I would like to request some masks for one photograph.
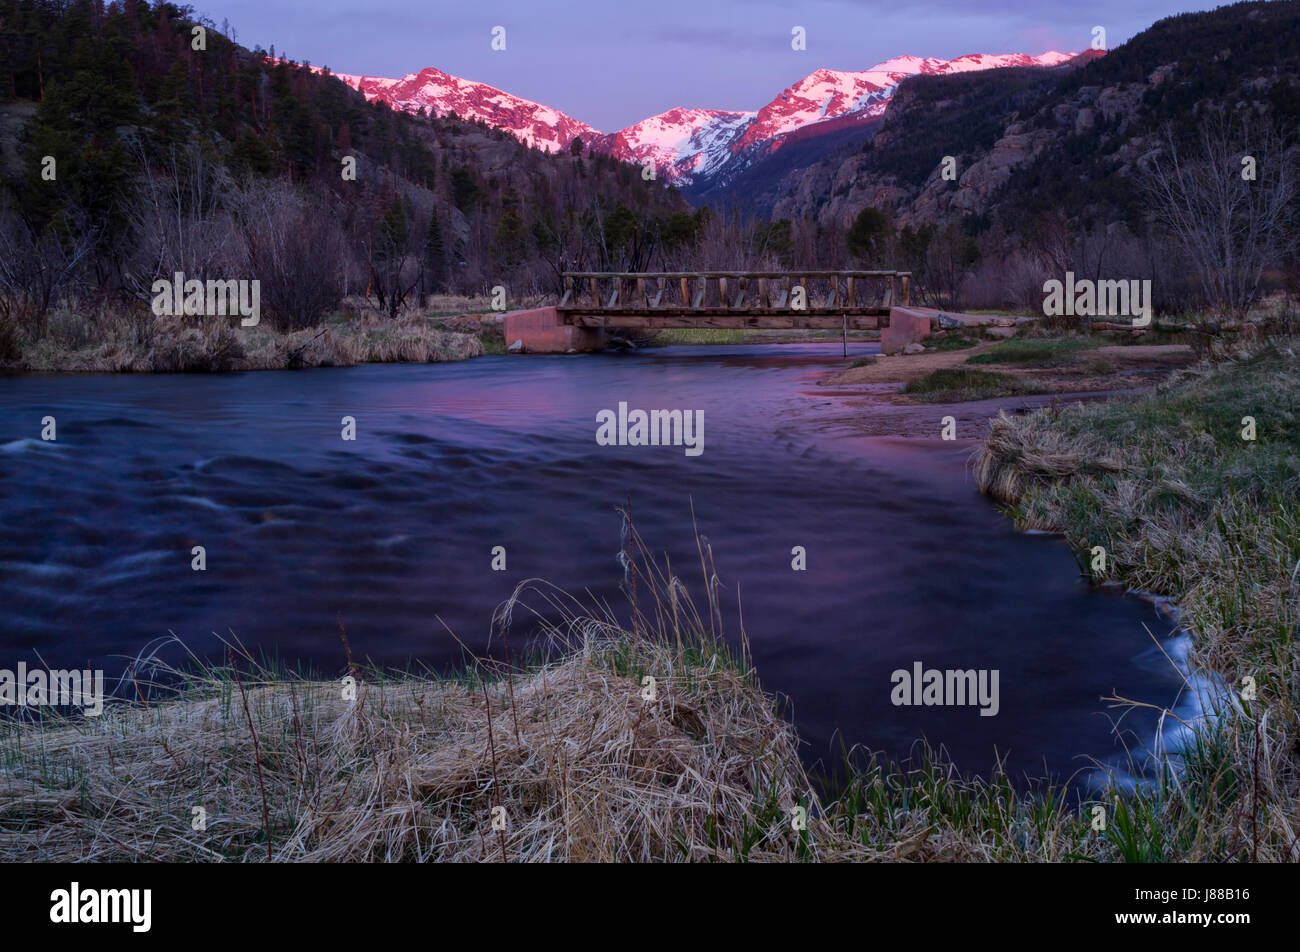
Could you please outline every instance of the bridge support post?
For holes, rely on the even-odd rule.
[[[932,333],[932,325],[930,316],[921,310],[899,306],[890,307],[889,322],[881,331],[881,352],[887,355],[899,353],[910,343],[922,341]]]
[[[604,328],[589,328],[565,324],[556,307],[544,307],[536,309],[512,312],[504,316],[503,329],[506,345],[510,351],[534,354],[551,354],[600,350],[607,344]]]

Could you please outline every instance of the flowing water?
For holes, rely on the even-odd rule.
[[[216,375],[11,377],[0,383],[0,668],[24,661],[122,671],[128,659],[171,631],[202,656],[219,657],[218,632],[266,654],[334,676],[344,669],[337,619],[342,615],[353,652],[383,665],[453,667],[470,650],[486,646],[493,611],[521,579],[539,576],[573,592],[623,607],[619,508],[630,498],[636,528],[656,552],[666,552],[694,596],[703,594],[691,518],[713,548],[728,631],[737,631],[737,593],[756,665],[766,688],[787,696],[809,760],[834,759],[842,742],[905,757],[919,736],[944,746],[964,768],[983,771],[1000,755],[1016,775],[1066,774],[1121,753],[1102,696],[1112,693],[1168,705],[1177,696],[1178,677],[1153,644],[1171,627],[1143,600],[1086,585],[1063,541],[1020,533],[976,490],[967,469],[969,444],[848,437],[818,422],[827,398],[811,394],[816,378],[841,358],[837,344],[655,350],[579,357],[493,357],[463,363]],[[631,408],[703,410],[704,452],[690,457],[681,446],[599,446],[596,415],[622,401]],[[923,667],[998,670],[999,713],[983,717],[975,706],[894,706],[891,673]],[[191,570],[191,548],[206,549],[206,572]],[[44,416],[56,419],[57,441],[40,439]],[[495,545],[506,548],[506,571],[490,569]],[[340,438],[345,415],[356,418],[356,441]],[[791,569],[794,546],[806,548],[806,571]],[[1138,736],[1150,732],[1150,720],[1125,720]]]

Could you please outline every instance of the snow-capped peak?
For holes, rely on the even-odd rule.
[[[551,151],[565,150],[577,135],[591,148],[640,164],[652,163],[664,179],[681,184],[708,177],[733,159],[760,146],[776,148],[784,136],[799,130],[831,129],[880,118],[899,83],[913,75],[953,73],[1017,66],[1055,67],[1076,55],[1051,51],[1037,56],[1022,54],[968,54],[952,60],[902,55],[857,72],[821,68],[780,92],[771,102],[753,112],[678,107],[648,118],[608,135],[552,107],[522,99],[485,84],[455,77],[431,67],[398,79],[334,74],[372,100],[381,99],[392,107],[414,112],[421,108],[439,117],[453,112],[462,117],[481,120],[510,132],[526,143]]]
[[[856,120],[864,121],[881,116],[898,83],[912,75],[953,73],[1014,66],[1055,66],[1069,59],[1068,55],[1053,51],[1039,56],[1020,54],[970,54],[951,60],[906,55],[892,58],[862,71],[820,69],[789,87],[759,111],[754,122],[745,130],[739,145],[745,147],[769,140],[814,123],[851,116]]]
[[[456,77],[431,67],[416,73],[393,79],[334,73],[336,77],[361,92],[370,100],[382,100],[392,108],[413,112],[423,108],[433,115],[444,116],[452,112],[463,118],[481,120],[510,132],[525,143],[549,151],[566,149],[576,135],[586,142],[600,136],[599,131],[551,107],[517,97],[485,84]]]

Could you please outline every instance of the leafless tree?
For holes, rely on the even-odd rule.
[[[6,206],[0,206],[0,320],[24,325],[38,338],[44,336],[49,309],[74,288],[81,270],[96,244],[97,235],[77,210],[65,212],[55,222],[43,229],[37,229],[16,210]]]
[[[141,147],[135,149],[140,171],[139,185],[126,215],[137,241],[123,279],[128,291],[141,300],[150,300],[152,281],[159,279],[171,280],[176,271],[201,280],[239,277],[247,267],[247,255],[242,236],[228,208],[234,190],[224,169],[193,143],[179,150],[173,148],[163,171],[156,169]]]
[[[237,196],[238,218],[248,250],[248,273],[261,284],[261,300],[270,317],[282,328],[295,329],[314,325],[325,311],[337,305],[343,294],[343,262],[346,256],[346,241],[337,216],[324,196],[307,195],[285,181],[274,180],[247,185]]]
[[[376,222],[369,231],[370,286],[380,308],[387,312],[391,319],[396,319],[408,300],[419,297],[414,294],[420,284],[423,273],[421,253],[425,236],[425,230],[413,226],[401,202],[390,206],[388,216]]]
[[[926,250],[923,280],[913,283],[922,304],[937,308],[958,309],[962,304],[961,293],[964,282],[971,273],[978,258],[977,247],[974,242],[967,239],[956,225],[949,225],[935,231]]]
[[[1289,216],[1294,215],[1297,194],[1296,151],[1271,128],[1212,113],[1201,122],[1198,144],[1190,152],[1180,149],[1171,131],[1166,133],[1164,154],[1154,162],[1142,179],[1156,221],[1175,237],[1193,263],[1205,300],[1219,315],[1240,321],[1259,299],[1264,269],[1283,254]]]
[[[594,227],[589,228],[571,206],[550,217],[540,219],[538,229],[546,239],[539,254],[545,269],[538,282],[556,293],[563,293],[563,272],[596,270],[600,252],[599,238]]]
[[[709,216],[704,220],[696,247],[694,268],[711,269],[755,270],[765,265],[764,257],[753,238],[753,234],[739,212],[720,211]]]

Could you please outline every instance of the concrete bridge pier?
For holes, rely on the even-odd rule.
[[[503,329],[506,346],[513,353],[548,354],[597,351],[607,346],[607,334],[605,328],[590,328],[566,324],[555,306],[510,312],[503,319]]]
[[[937,316],[938,312],[927,309],[898,306],[890,307],[888,322],[881,329],[881,353],[888,355],[900,353],[909,343],[922,341],[934,331],[933,316]]]

